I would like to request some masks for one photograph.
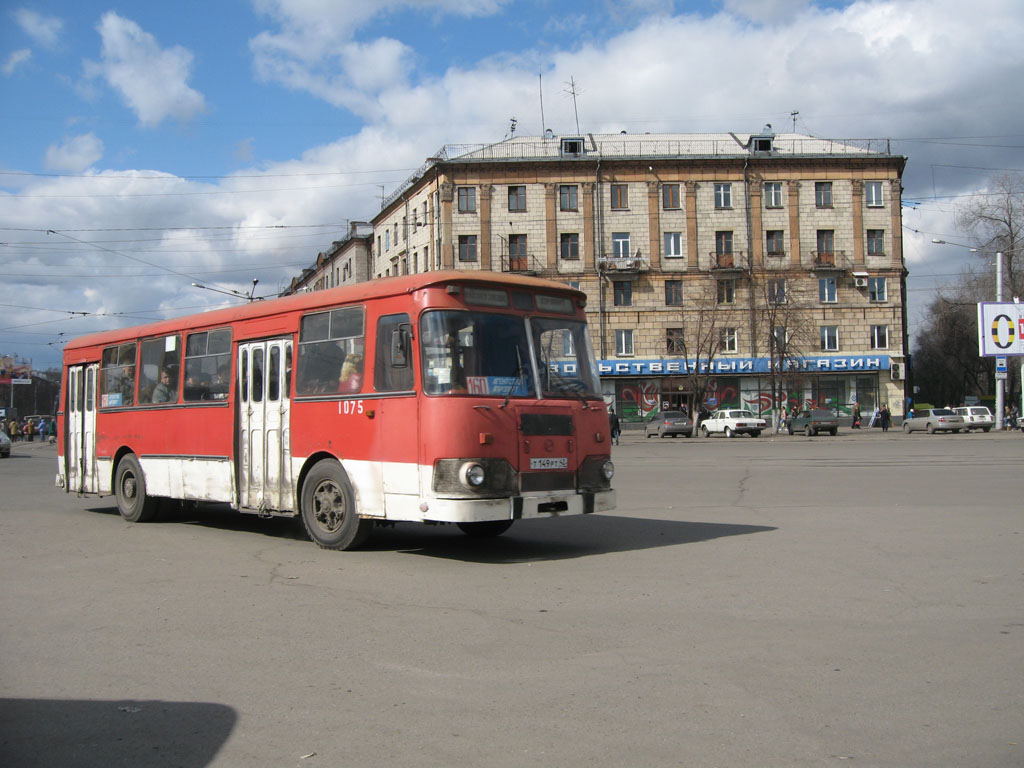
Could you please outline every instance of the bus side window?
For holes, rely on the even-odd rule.
[[[252,350],[252,381],[251,400],[255,403],[260,403],[263,399],[264,373],[263,358],[263,349],[257,348]]]
[[[374,385],[376,391],[404,391],[413,389],[413,370],[409,362],[411,358],[411,350],[400,348],[405,345],[411,345],[409,339],[409,315],[404,313],[379,317],[377,325],[375,356]],[[399,350],[393,348],[397,342]],[[395,355],[396,351],[403,353]]]
[[[205,400],[227,400],[231,375],[231,329],[220,329],[189,334],[185,348],[184,383],[184,401],[189,402]]]
[[[134,404],[136,347],[134,341],[116,346],[104,348],[102,355],[100,387],[101,407],[111,407],[130,406]]]
[[[280,397],[280,347],[275,345],[270,347],[269,351],[268,380],[268,401],[273,402],[277,402]]]

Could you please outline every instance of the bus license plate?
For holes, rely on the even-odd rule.
[[[568,465],[568,459],[564,458],[530,458],[530,469],[566,469]]]

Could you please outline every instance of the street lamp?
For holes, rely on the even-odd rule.
[[[1003,416],[1005,404],[1005,380],[998,377],[996,382],[995,423],[995,429],[998,431],[1003,429]],[[996,261],[996,303],[1002,302],[1002,291],[1003,251],[995,251]],[[976,253],[984,252],[991,253],[974,247],[933,238],[932,242],[936,244],[952,245],[966,248],[970,251]],[[1022,363],[1022,373],[1024,373],[1024,363]]]

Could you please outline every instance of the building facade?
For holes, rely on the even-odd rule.
[[[343,239],[333,242],[330,249],[318,254],[316,262],[294,278],[282,295],[287,295],[306,290],[321,290],[346,284],[368,280],[371,274],[372,231],[370,223],[354,221],[349,224],[349,231]]]
[[[377,277],[436,269],[516,271],[569,283],[587,292],[589,318],[607,400],[627,419],[639,419],[658,409],[741,406],[769,416],[775,404],[824,406],[843,415],[857,402],[866,413],[886,403],[896,415],[903,413],[906,364],[905,272],[902,249],[901,178],[906,158],[892,154],[885,140],[830,141],[796,134],[775,135],[768,128],[760,134],[680,135],[605,135],[521,137],[485,146],[447,146],[387,198],[374,220],[368,276]]]

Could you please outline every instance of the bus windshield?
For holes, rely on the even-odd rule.
[[[438,310],[425,313],[421,320],[421,342],[425,393],[435,395],[461,394],[537,398],[538,373],[543,397],[598,397],[599,387],[584,323],[573,319],[527,318],[517,315],[467,311]],[[536,361],[531,354],[531,333],[533,348],[540,359]]]

